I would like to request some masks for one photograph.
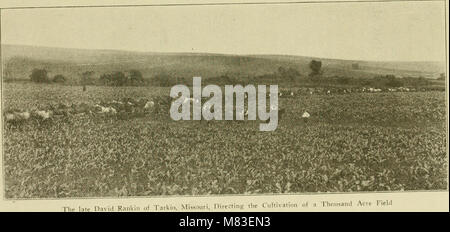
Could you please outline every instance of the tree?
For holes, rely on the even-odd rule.
[[[309,67],[311,70],[310,76],[321,74],[321,72],[322,62],[320,61],[312,60],[309,65]]]
[[[60,74],[56,75],[53,77],[53,82],[61,83],[66,81],[66,80],[64,76]]]
[[[142,82],[144,81],[142,73],[138,70],[131,70],[130,69],[129,74],[130,81],[135,82]]]
[[[105,73],[100,76],[100,80],[103,84],[107,85],[111,84],[109,83],[112,82],[112,75],[110,74]]]
[[[47,70],[45,69],[33,69],[31,74],[30,77],[33,82],[41,83],[45,83],[49,82]]]
[[[126,84],[127,82],[127,78],[123,72],[114,72],[112,78],[113,76],[113,81],[115,86],[122,86]]]
[[[100,76],[100,80],[105,84],[107,85],[118,86],[122,86],[126,84],[127,82],[127,78],[123,72],[114,72],[116,73],[108,74],[103,74]]]
[[[352,63],[352,69],[358,70],[359,68],[360,70],[360,67],[358,63]]]

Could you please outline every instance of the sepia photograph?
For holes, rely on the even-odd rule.
[[[448,144],[447,2],[443,1],[404,1],[328,2],[292,2],[292,3],[135,5],[40,7],[14,7],[1,9],[1,109],[2,187],[4,200],[97,199],[153,197],[254,196],[373,193],[446,192],[448,198]],[[295,207],[285,203],[267,203],[273,208]],[[330,202],[321,202],[322,207],[346,205]],[[218,210],[227,209],[228,205],[217,204]]]

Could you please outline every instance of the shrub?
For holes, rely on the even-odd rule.
[[[321,72],[322,62],[320,61],[312,60],[309,65],[309,66],[311,70],[310,76],[321,74]]]
[[[129,73],[129,78],[131,82],[142,82],[144,81],[142,73],[138,70],[130,70]]]
[[[105,74],[101,75],[100,79],[102,83],[106,84],[107,85],[118,86],[122,86],[126,84],[127,82],[127,78],[123,72],[114,72],[116,73]]]
[[[30,74],[31,81],[39,83],[45,83],[49,82],[47,70],[45,69],[33,69],[31,76]]]
[[[56,74],[53,78],[53,82],[60,83],[62,83],[66,81],[65,77],[63,75],[59,74],[57,76]]]

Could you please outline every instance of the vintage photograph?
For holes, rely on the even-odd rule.
[[[2,173],[4,198],[11,200],[175,196],[226,196],[292,194],[448,191],[448,101],[448,74],[446,70],[446,1],[374,1],[370,2],[309,2],[261,4],[205,4],[81,7],[46,7],[1,9],[1,53]]]

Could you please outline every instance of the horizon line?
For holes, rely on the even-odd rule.
[[[210,55],[233,56],[241,56],[245,57],[254,56],[276,56],[295,57],[302,58],[321,59],[328,60],[347,61],[370,62],[375,62],[380,63],[384,62],[397,63],[405,62],[406,63],[427,63],[425,62],[434,63],[445,63],[445,60],[374,60],[354,59],[334,58],[313,56],[303,55],[285,54],[263,53],[244,54],[232,53],[208,52],[173,52],[165,51],[167,52],[159,51],[153,51],[131,50],[124,49],[102,48],[90,48],[68,47],[53,46],[43,45],[21,44],[1,43],[0,45],[12,46],[33,47],[41,48],[64,49],[80,50],[91,51],[102,51],[121,52],[125,52],[149,54],[169,54],[174,55],[179,54],[202,55]]]

